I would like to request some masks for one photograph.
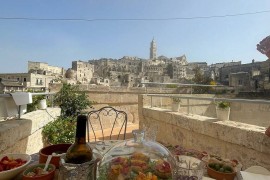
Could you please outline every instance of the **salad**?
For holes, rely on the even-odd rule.
[[[162,159],[152,160],[146,155],[142,153],[138,152],[134,152],[130,157],[122,156],[114,158],[109,162],[100,167],[100,175],[98,179],[101,180],[106,180],[104,179],[113,180],[128,180],[126,179],[135,180],[163,180],[172,179],[172,170],[170,165],[167,161]]]

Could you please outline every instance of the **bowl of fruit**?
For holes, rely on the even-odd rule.
[[[30,164],[31,160],[31,156],[27,154],[2,154],[4,155],[0,155],[0,178],[3,179],[11,179],[13,178],[21,172],[26,169],[26,167]]]
[[[234,180],[235,175],[236,177],[236,172],[234,168],[229,164],[220,162],[209,162],[207,166],[207,172],[210,177],[213,178],[217,180]]]

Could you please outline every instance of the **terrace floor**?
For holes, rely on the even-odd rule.
[[[127,125],[126,135],[126,139],[129,139],[133,137],[132,132],[132,130],[139,129],[139,124],[129,123]],[[103,130],[104,134],[104,139],[106,140],[110,139],[110,136],[111,128],[108,128]],[[117,139],[118,133],[120,129],[118,126],[117,129],[116,127],[112,134],[112,139]],[[102,131],[100,130],[95,132],[96,134],[97,140],[102,140]],[[94,136],[90,131],[90,142],[95,140]],[[120,134],[119,139],[123,139],[123,134]]]

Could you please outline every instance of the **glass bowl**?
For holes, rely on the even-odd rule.
[[[121,142],[112,147],[103,157],[99,165],[99,170],[98,179],[102,180],[109,179],[107,180],[130,179],[173,179],[173,173],[175,166],[175,159],[169,150],[162,145],[158,143],[153,141],[149,141],[144,139],[144,131],[138,130],[133,131],[134,139]]]

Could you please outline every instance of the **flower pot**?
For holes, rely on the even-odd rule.
[[[217,107],[216,109],[217,117],[219,120],[225,121],[229,120],[230,112],[230,107],[223,109]]]
[[[46,99],[42,99],[41,101],[40,99],[39,106],[38,104],[39,109],[46,109],[47,107]]]
[[[172,111],[178,112],[180,107],[180,103],[179,102],[175,102],[173,103],[172,104]]]

